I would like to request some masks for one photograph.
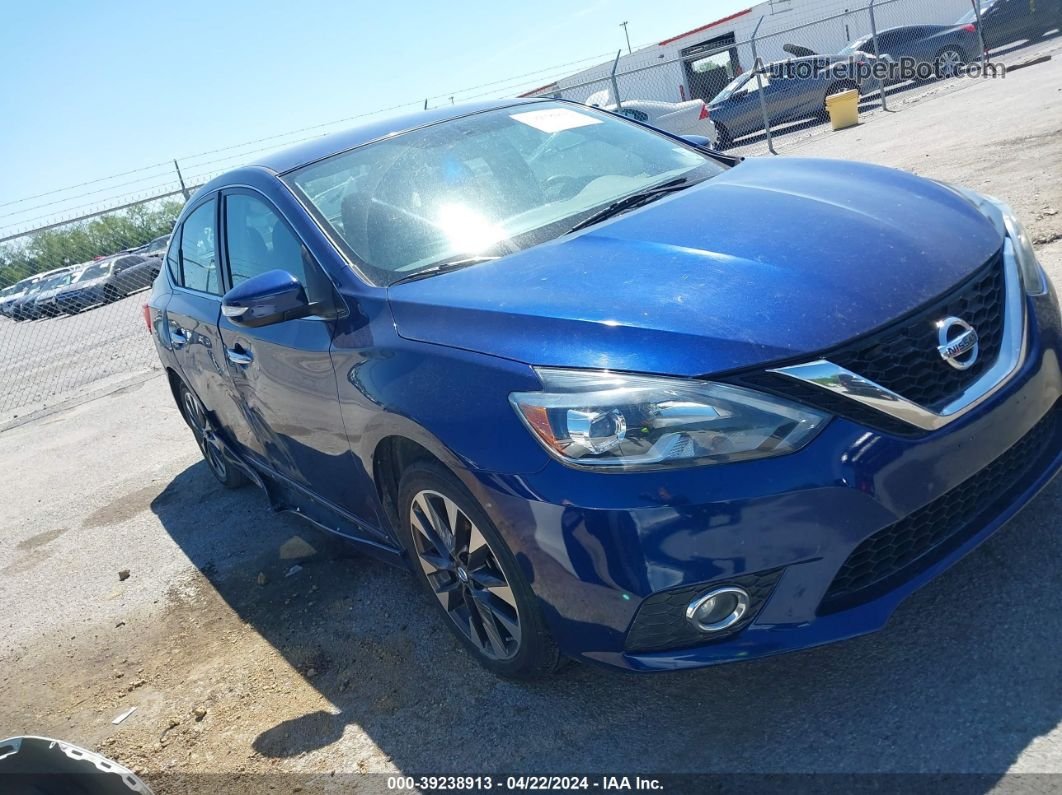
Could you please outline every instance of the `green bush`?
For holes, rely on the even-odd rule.
[[[153,239],[169,233],[183,205],[182,201],[169,200],[141,205],[88,220],[31,234],[0,247],[0,289],[34,274],[64,266],[90,261],[97,257],[113,254],[148,243]]]

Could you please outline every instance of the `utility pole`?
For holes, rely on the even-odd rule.
[[[625,21],[619,24],[624,29],[629,55],[632,52],[630,42],[628,28],[628,21]]]
[[[190,199],[190,194],[187,188],[180,170],[177,160],[175,158],[173,161],[180,186],[180,190],[184,197],[186,202]]]

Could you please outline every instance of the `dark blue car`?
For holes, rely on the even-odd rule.
[[[513,101],[443,109],[382,122],[302,145],[216,179],[201,189],[182,212],[146,312],[174,395],[216,478],[228,487],[254,480],[274,503],[415,571],[471,653],[497,674],[526,677],[549,672],[563,656],[638,671],[688,668],[806,648],[879,630],[902,600],[983,541],[1042,489],[1059,469],[1062,336],[1057,301],[1018,220],[996,200],[896,171],[843,161],[731,159],[605,112],[556,101]]]

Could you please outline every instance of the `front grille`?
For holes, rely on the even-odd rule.
[[[1003,336],[1005,296],[1005,282],[1002,251],[976,274],[944,297],[877,333],[849,344],[824,356],[828,360],[888,389],[917,404],[930,409],[939,409],[959,395],[993,365],[1000,352]],[[939,354],[936,323],[950,316],[959,317],[973,326],[978,333],[980,350],[977,362],[967,370],[960,371],[945,363]]]
[[[627,635],[625,647],[628,652],[648,652],[691,647],[733,636],[751,623],[769,596],[780,574],[780,569],[767,572],[740,576],[709,584],[701,583],[652,594],[643,601]],[[742,621],[725,631],[706,636],[693,627],[686,619],[685,612],[688,605],[697,595],[724,584],[741,586],[749,593],[750,601],[749,609]]]
[[[768,371],[762,371],[734,377],[730,379],[735,384],[775,394],[782,398],[813,406],[834,416],[842,417],[863,426],[899,437],[916,438],[924,436],[926,432],[920,428],[862,403],[812,384]]]
[[[835,612],[870,600],[895,587],[945,555],[979,530],[984,524],[975,520],[993,506],[1006,504],[1029,472],[1043,465],[1048,457],[1056,454],[1058,443],[1056,437],[1059,411],[1055,407],[1015,445],[980,472],[905,518],[864,540],[847,559],[830,586],[820,607],[820,613]]]

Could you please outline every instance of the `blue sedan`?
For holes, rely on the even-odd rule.
[[[414,572],[440,616],[475,658],[501,676],[530,677],[549,673],[566,657],[634,671],[673,670],[760,657],[846,639],[880,629],[901,601],[986,539],[1043,488],[1059,470],[1062,331],[1057,300],[1018,219],[995,199],[895,171],[851,162],[789,159],[740,161],[605,112],[565,102],[531,100],[447,108],[379,122],[285,151],[211,181],[183,209],[145,312],[174,396],[213,474],[224,486],[259,484],[273,503]]]

